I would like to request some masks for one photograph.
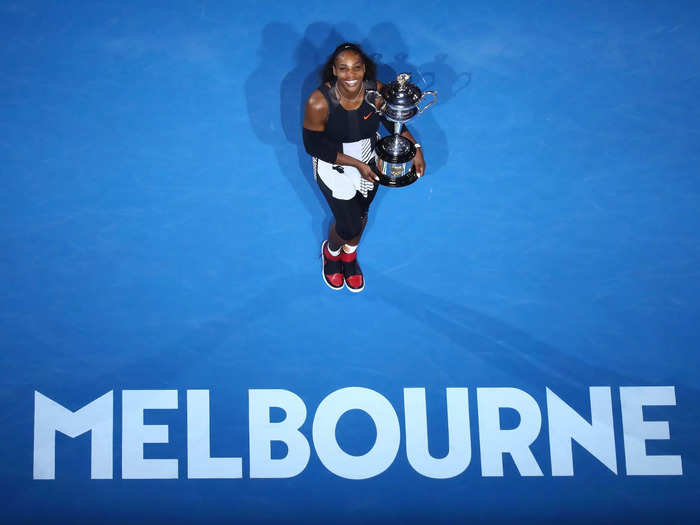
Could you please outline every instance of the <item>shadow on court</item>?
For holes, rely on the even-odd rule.
[[[344,41],[357,41],[377,63],[378,80],[387,82],[395,79],[398,73],[409,72],[413,75],[412,80],[423,90],[438,89],[438,104],[445,105],[453,102],[457,95],[469,85],[472,76],[468,73],[457,73],[449,65],[448,55],[440,52],[432,62],[421,65],[411,61],[407,52],[409,46],[397,26],[391,23],[378,23],[363,35],[352,23],[338,26],[322,22],[311,23],[302,34],[298,34],[290,24],[276,22],[266,25],[261,35],[258,51],[258,65],[246,82],[246,95],[250,124],[258,140],[270,146],[274,151],[279,169],[303,204],[311,219],[310,227],[319,242],[325,238],[332,218],[325,202],[313,178],[310,158],[304,149],[301,132],[305,102],[312,91],[319,87],[321,66],[338,44]],[[426,162],[431,173],[437,172],[445,166],[449,157],[449,139],[430,108],[408,125],[416,138],[426,146]],[[371,209],[376,210],[380,207],[385,194],[379,191]],[[286,72],[280,69],[280,63],[286,61],[294,65]],[[367,231],[371,231],[371,219]]]

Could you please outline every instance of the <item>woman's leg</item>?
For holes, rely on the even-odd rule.
[[[353,215],[360,218],[355,220],[355,225],[356,232],[359,227],[359,232],[351,239],[345,242],[344,245],[354,246],[356,247],[360,241],[368,220],[368,216],[369,208],[375,196],[379,186],[375,184],[374,188],[365,197],[358,193],[357,193],[353,199],[355,206],[356,204]]]
[[[340,237],[336,231],[336,220],[331,225],[329,229],[328,238],[328,244],[329,248],[332,252],[336,252],[340,249],[342,245],[346,244],[347,241]]]
[[[365,197],[358,193],[353,200],[352,225],[354,235],[351,239],[345,242],[342,247],[341,259],[343,263],[343,271],[345,284],[348,289],[353,292],[361,292],[364,288],[364,276],[359,264],[356,251],[367,223],[369,207],[377,191],[377,186]]]
[[[366,197],[357,192],[352,199],[346,200],[336,199],[329,188],[319,178],[317,181],[327,201],[335,219],[329,228],[328,239],[322,251],[324,262],[324,277],[328,285],[332,288],[337,289],[342,286],[342,279],[350,291],[359,292],[364,288],[364,278],[357,259],[356,250],[366,226],[369,208],[377,190],[377,185],[368,193]],[[338,283],[338,270],[343,273]]]
[[[323,276],[326,283],[330,288],[337,290],[344,286],[344,280],[343,263],[341,257],[342,246],[356,234],[352,233],[352,218],[355,213],[353,199],[347,200],[338,199],[334,197],[331,190],[322,181],[319,176],[316,181],[328,203],[335,220],[330,226],[327,240],[322,244]]]

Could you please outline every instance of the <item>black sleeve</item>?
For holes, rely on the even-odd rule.
[[[305,148],[308,154],[330,163],[334,164],[336,162],[338,150],[338,145],[329,139],[323,131],[314,131],[303,128],[303,139]]]

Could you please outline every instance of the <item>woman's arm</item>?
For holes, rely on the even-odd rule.
[[[419,145],[416,149],[416,155],[413,161],[413,166],[415,167],[417,176],[420,177],[424,175],[426,166],[421,146]],[[404,126],[401,136],[405,137],[415,144],[417,144],[416,140],[408,129]]]
[[[337,151],[337,145],[328,139],[325,134],[325,127],[329,112],[328,103],[323,95],[319,90],[315,90],[308,99],[305,108],[305,114],[303,124],[303,137],[306,151],[311,155],[333,164],[351,166],[356,168],[364,179],[374,182],[380,180],[374,172],[366,163],[345,154]]]

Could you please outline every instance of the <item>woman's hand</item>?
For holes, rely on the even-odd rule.
[[[363,178],[373,183],[379,181],[379,177],[369,165],[365,163],[361,163],[357,168]]]
[[[424,175],[425,173],[426,164],[423,155],[422,150],[423,149],[419,147],[415,156],[413,162],[413,166],[415,167],[417,176],[420,177]]]

